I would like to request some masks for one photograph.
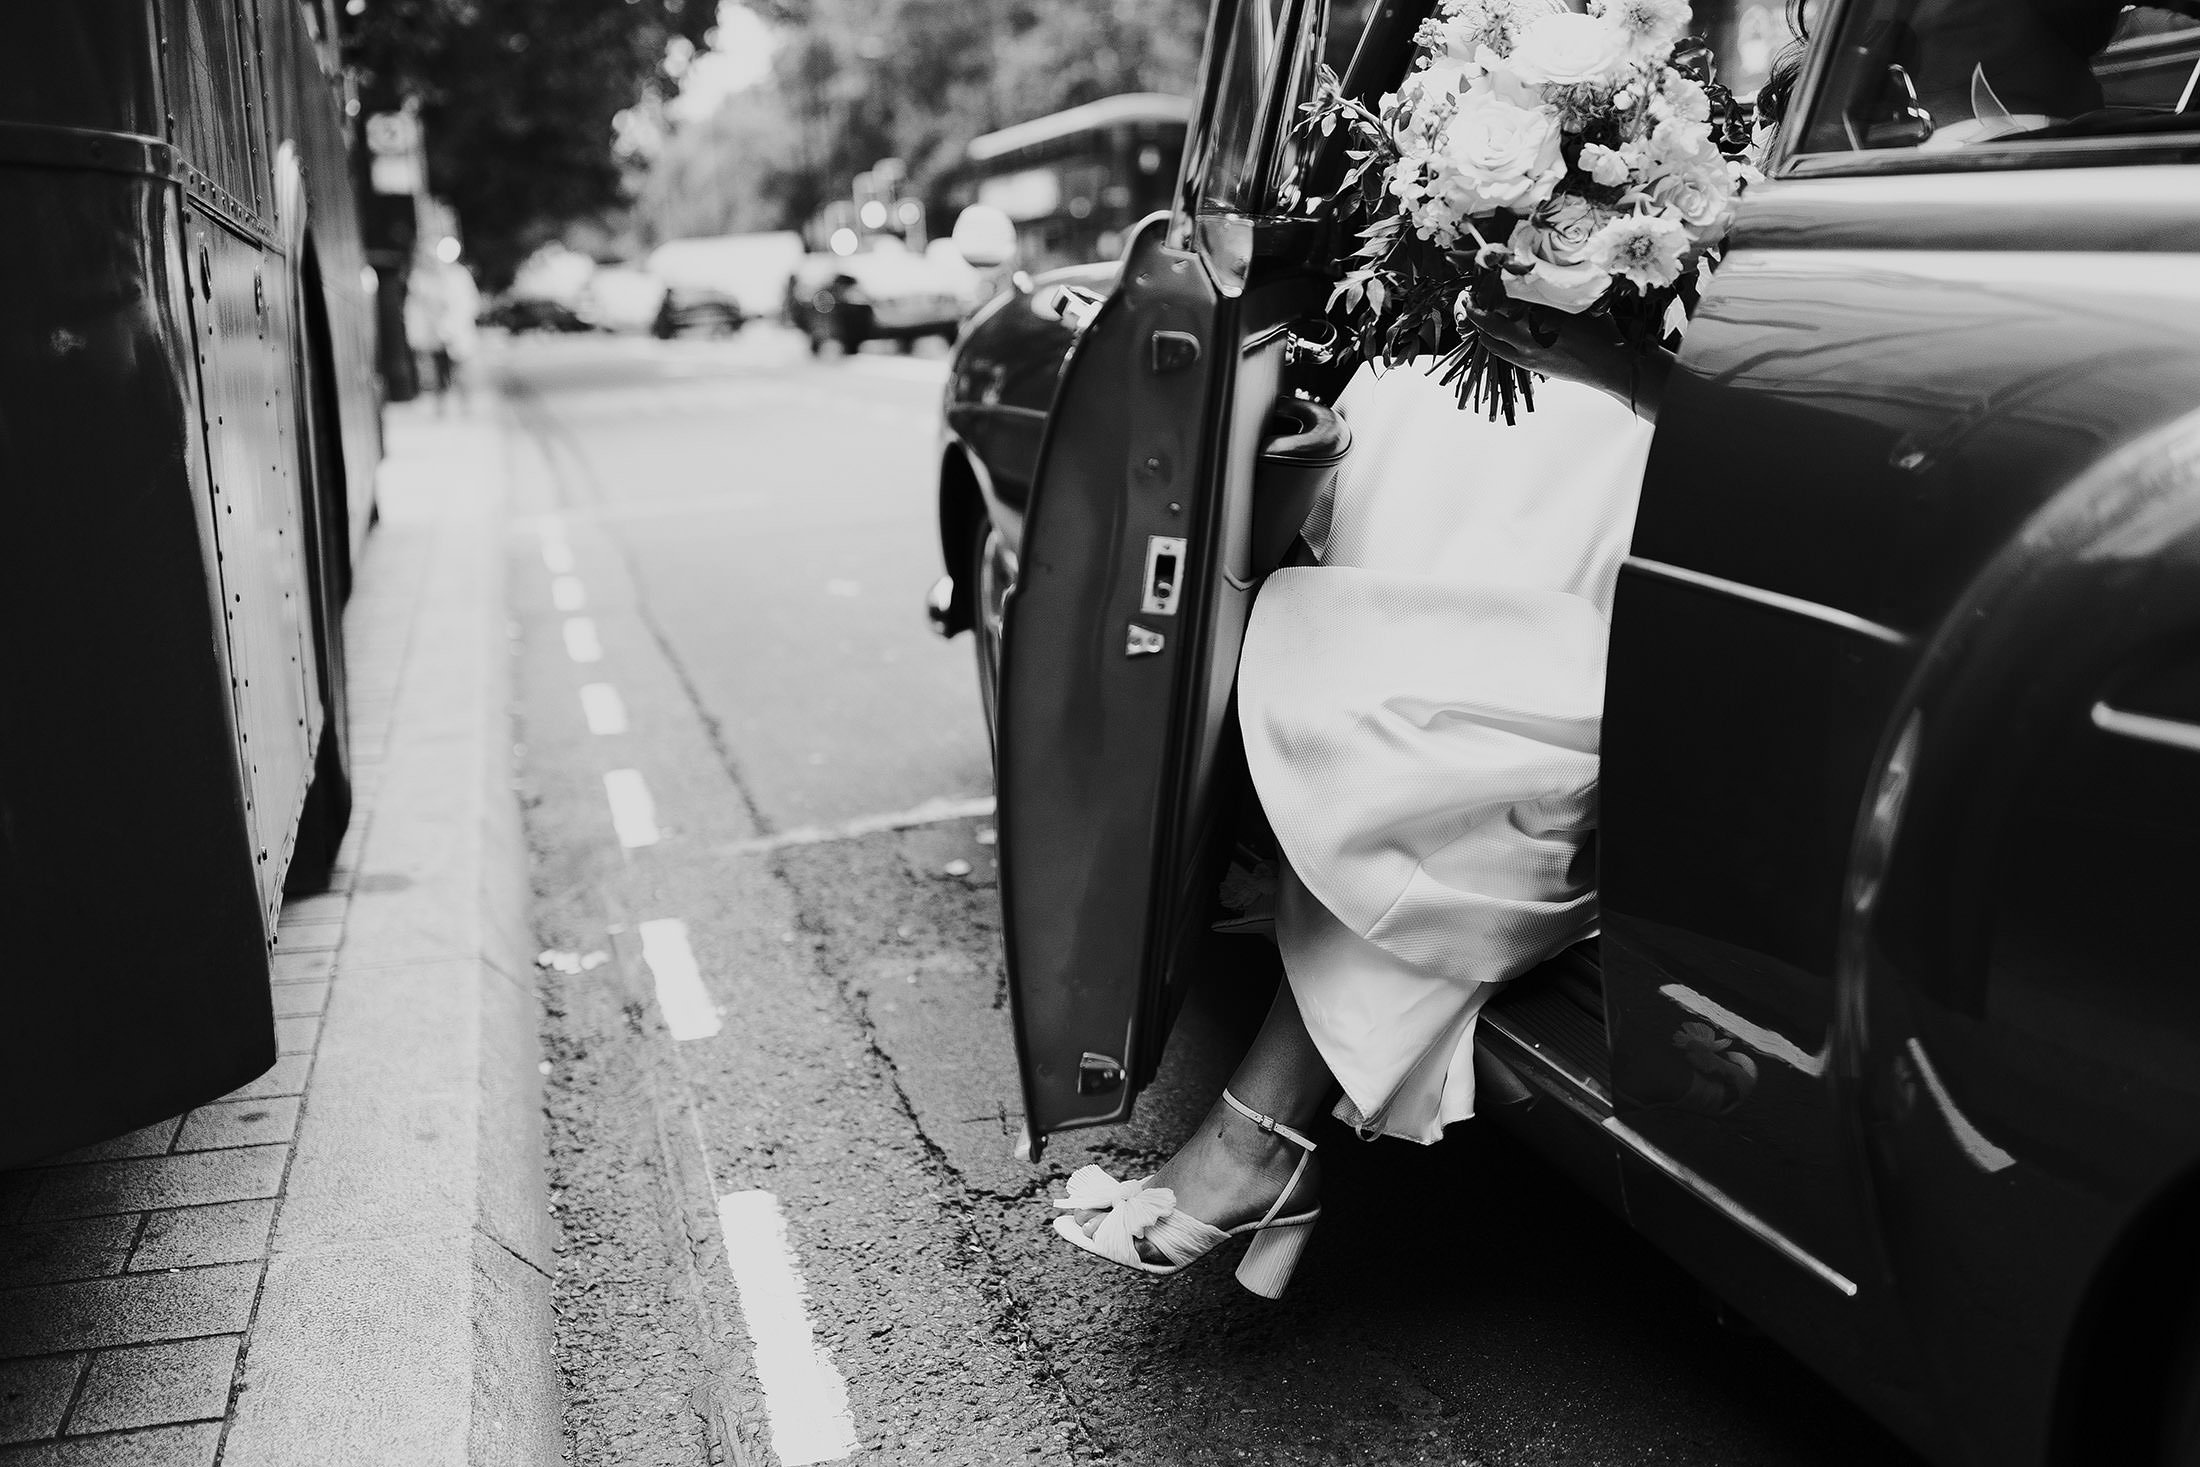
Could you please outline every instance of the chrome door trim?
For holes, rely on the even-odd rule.
[[[1782,1234],[1707,1179],[1658,1148],[1613,1116],[1602,1121],[1603,1128],[1624,1146],[1696,1197],[1821,1281],[1851,1299],[1859,1293],[1857,1285]]]
[[[1877,640],[1894,648],[1909,648],[1914,638],[1896,629],[1832,607],[1631,554],[1624,561],[1625,568],[1816,621]]]
[[[1581,1112],[1588,1118],[1600,1124],[1611,1114],[1612,1098],[1604,1086],[1593,1077],[1571,1065],[1526,1034],[1511,1022],[1503,1012],[1485,1008],[1477,1019],[1478,1026],[1493,1031],[1516,1049],[1523,1058],[1531,1059],[1587,1102],[1592,1107]]]
[[[1612,1098],[1593,1078],[1578,1072],[1509,1024],[1502,1012],[1485,1011],[1477,1017],[1477,1045],[1489,1051],[1490,1057],[1586,1120],[1693,1196],[1823,1283],[1849,1298],[1858,1295],[1857,1285],[1785,1236],[1707,1179],[1663,1151],[1612,1115]]]
[[[2117,709],[2105,701],[2096,701],[2089,716],[2096,727],[2110,734],[2189,752],[2200,752],[2200,726],[2181,721]]]

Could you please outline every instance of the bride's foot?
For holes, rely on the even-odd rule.
[[[1146,1184],[1174,1192],[1177,1209],[1226,1232],[1267,1215],[1287,1185],[1292,1189],[1275,1215],[1288,1217],[1314,1209],[1319,1198],[1320,1160],[1273,1131],[1264,1129],[1219,1098],[1194,1134]],[[1141,1243],[1141,1255],[1152,1261],[1163,1261],[1149,1246]],[[1099,1213],[1084,1210],[1073,1214],[1082,1225]],[[1304,1154],[1306,1163],[1293,1185],[1293,1174]]]
[[[1296,1130],[1247,1107],[1227,1090],[1190,1142],[1156,1176],[1125,1182],[1110,1177],[1096,1165],[1078,1169],[1057,1206],[1069,1215],[1056,1217],[1055,1231],[1082,1250],[1154,1274],[1176,1273],[1237,1233],[1253,1233],[1253,1240],[1237,1272],[1238,1280],[1257,1295],[1279,1297],[1298,1262],[1319,1213],[1313,1143]]]

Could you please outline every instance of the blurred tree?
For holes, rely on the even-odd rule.
[[[624,204],[623,171],[613,149],[618,114],[675,89],[664,63],[675,37],[700,44],[716,18],[710,0],[367,0],[345,38],[348,58],[360,71],[366,111],[384,111],[416,98],[426,131],[431,187],[456,208],[485,285],[502,285],[527,253],[575,220]]]

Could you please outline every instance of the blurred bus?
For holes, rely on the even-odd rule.
[[[1032,272],[1117,257],[1130,227],[1149,213],[1170,207],[1192,104],[1186,98],[1156,93],[1131,93],[1106,98],[974,138],[940,193],[950,216],[973,202],[998,208],[1015,223],[1019,241],[1018,266]]]
[[[372,299],[355,214],[334,0],[72,0],[12,7],[0,61],[0,203],[16,225],[0,233],[0,507],[8,551],[0,679],[0,1165],[22,1162],[153,1122],[246,1083],[275,1061],[269,958],[283,894],[325,884],[351,807],[340,616],[369,517],[379,438],[372,361]]]

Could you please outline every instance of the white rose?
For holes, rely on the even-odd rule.
[[[1508,57],[1512,69],[1525,81],[1545,85],[1575,86],[1607,84],[1616,78],[1631,58],[1630,36],[1616,25],[1593,15],[1564,12],[1544,15],[1523,31]]]
[[[1625,184],[1630,175],[1628,161],[1622,154],[1601,144],[1589,143],[1582,147],[1579,157],[1579,165],[1599,186],[1616,187]]]
[[[1734,218],[1733,188],[1723,166],[1716,172],[1700,169],[1665,174],[1646,183],[1643,191],[1664,215],[1679,222],[1687,231],[1692,242],[1700,245],[1722,237]]]
[[[1547,108],[1521,108],[1480,87],[1470,92],[1451,119],[1443,140],[1441,190],[1461,216],[1483,215],[1502,208],[1523,211],[1546,199],[1566,172],[1561,150],[1562,137],[1555,112]]]
[[[1594,306],[1610,287],[1612,276],[1608,271],[1586,262],[1560,263],[1543,252],[1550,242],[1544,234],[1525,222],[1517,225],[1509,242],[1516,256],[1533,262],[1532,270],[1523,276],[1505,272],[1504,289],[1512,299],[1548,306],[1572,314],[1579,314]]]
[[[1610,212],[1600,210],[1578,195],[1561,194],[1537,209],[1527,222],[1537,242],[1534,253],[1540,258],[1562,265],[1579,264],[1590,238],[1613,216]]]

